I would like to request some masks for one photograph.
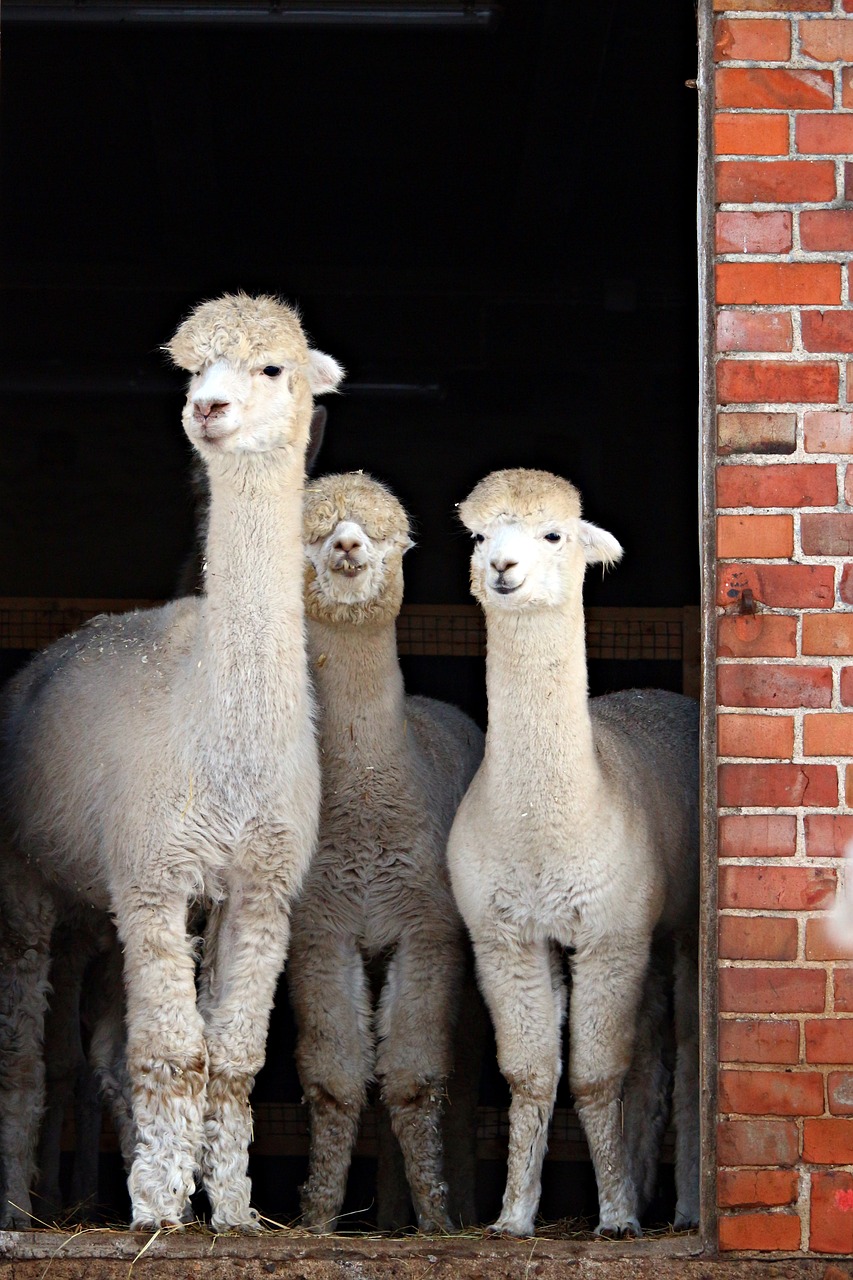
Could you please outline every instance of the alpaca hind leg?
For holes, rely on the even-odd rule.
[[[297,930],[287,970],[289,989],[297,1027],[296,1061],[304,1094],[309,1109],[310,1141],[308,1178],[300,1191],[304,1225],[314,1232],[334,1232],[344,1199],[347,1177],[374,1058],[370,996],[362,959],[351,940],[315,932],[305,935]]]
[[[699,1090],[699,987],[696,938],[678,941],[675,964],[676,1069],[673,1096],[673,1108],[676,1130],[676,1157],[675,1161],[677,1201],[674,1225],[678,1229],[698,1227],[700,1214],[699,1191],[700,1153]]]
[[[477,1138],[478,1106],[482,1064],[491,1035],[487,1012],[469,964],[462,987],[459,1015],[454,1040],[454,1064],[447,1086],[447,1101],[443,1116],[444,1162],[449,1191],[449,1210],[451,1218],[463,1227],[474,1225],[478,1220],[476,1202]]]
[[[529,943],[474,939],[478,979],[494,1024],[499,1066],[511,1089],[509,1148],[506,1186],[500,1218],[490,1227],[491,1232],[517,1236],[532,1236],[541,1192],[541,1176],[548,1131],[561,1070],[560,1039],[565,1007],[565,989],[557,956],[546,941]]]
[[[670,1111],[672,1074],[667,1052],[669,1025],[668,993],[672,968],[670,958],[658,947],[654,947],[638,1012],[634,1051],[623,1089],[624,1135],[630,1171],[638,1194],[638,1217],[654,1199],[661,1146]]]
[[[30,1189],[35,1178],[38,1132],[44,1104],[45,1076],[43,1049],[44,1024],[47,1005],[51,937],[56,913],[50,895],[33,883],[27,871],[11,859],[4,864],[0,894],[0,1121],[0,1229],[24,1229],[32,1224]]]
[[[638,1217],[638,1200],[622,1129],[622,1088],[633,1054],[637,1012],[642,994],[649,953],[649,940],[624,937],[590,951],[577,951],[572,958],[572,995],[570,1013],[570,1081],[575,1104],[585,1132],[596,1176],[599,1204],[598,1235],[642,1235]]]
[[[439,938],[432,936],[409,935],[402,938],[391,961],[380,1001],[376,1073],[404,1159],[406,1173],[419,1230],[426,1232],[455,1230],[447,1211],[447,1186],[443,1177],[441,1122],[446,1083],[452,1060],[452,1037],[455,1024],[460,980],[464,965],[461,937]]]

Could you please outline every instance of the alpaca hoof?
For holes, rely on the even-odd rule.
[[[691,1209],[683,1210],[677,1207],[674,1219],[673,1226],[674,1230],[679,1231],[685,1231],[694,1230],[699,1227],[699,1217],[698,1212]]]
[[[632,1217],[627,1219],[622,1223],[600,1221],[595,1230],[595,1236],[599,1238],[616,1240],[623,1239],[637,1239],[642,1237],[643,1233],[638,1220]]]
[[[210,1225],[212,1230],[217,1233],[236,1233],[246,1235],[258,1234],[264,1230],[258,1211],[251,1207],[244,1218],[234,1221],[230,1221],[216,1214],[212,1215]]]
[[[28,1230],[32,1228],[32,1222],[31,1215],[8,1204],[0,1214],[0,1230],[17,1231]]]
[[[441,1215],[436,1214],[431,1218],[418,1219],[418,1229],[421,1234],[434,1235],[448,1235],[457,1234],[460,1229],[446,1214]]]
[[[503,1218],[485,1228],[486,1234],[492,1236],[500,1236],[518,1238],[528,1238],[534,1236],[533,1224],[519,1223]]]

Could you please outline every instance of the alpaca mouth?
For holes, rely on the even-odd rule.
[[[514,586],[509,585],[503,582],[498,581],[493,585],[493,590],[499,594],[504,595],[509,595],[519,590],[523,583],[519,583]]]
[[[353,578],[364,571],[367,567],[365,563],[358,563],[347,560],[345,560],[333,566],[333,572],[339,573],[348,578]]]

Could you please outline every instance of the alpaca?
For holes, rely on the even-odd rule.
[[[298,1029],[297,1064],[310,1115],[309,1177],[301,1192],[304,1221],[314,1231],[333,1231],[344,1197],[346,1179],[368,1082],[375,1072],[400,1148],[420,1230],[452,1230],[442,1172],[440,1124],[445,1083],[451,1066],[454,1022],[465,965],[464,930],[451,895],[445,863],[446,838],[456,808],[482,756],[482,734],[468,717],[452,706],[421,697],[406,697],[397,655],[395,625],[403,594],[402,556],[411,545],[408,517],[397,499],[380,483],[361,473],[327,476],[307,485],[304,510],[308,644],[319,704],[323,792],[318,850],[294,909],[288,979]],[[389,953],[378,1001],[375,1032],[366,964]]]
[[[309,348],[295,312],[274,298],[237,294],[201,304],[184,320],[165,350],[191,376],[183,416],[184,431],[206,464],[210,489],[206,594],[154,609],[98,619],[43,652],[12,682],[5,701],[2,797],[9,838],[0,894],[5,927],[0,938],[0,1144],[5,1163],[4,1223],[20,1226],[28,1220],[35,1134],[44,1089],[40,1054],[51,932],[57,915],[73,901],[113,916],[123,950],[127,1024],[126,1059],[137,1143],[128,1180],[134,1227],[181,1224],[200,1169],[215,1228],[257,1229],[246,1169],[251,1123],[248,1095],[263,1058],[269,1013],[288,944],[290,908],[316,844],[320,783],[304,637],[301,501],[313,394],[334,389],[343,372],[333,359]],[[196,993],[196,947],[186,928],[189,903],[201,899],[208,905],[199,987]]]
[[[640,1234],[637,1174],[629,1145],[644,1119],[634,1113],[621,1128],[621,1098],[627,1075],[646,1089],[631,1066],[639,1004],[659,1002],[649,961],[653,939],[669,934],[675,939],[675,1011],[677,1052],[675,1076],[677,1227],[698,1221],[698,715],[694,701],[663,691],[629,691],[588,700],[582,593],[585,564],[614,564],[623,551],[613,536],[582,519],[579,492],[567,481],[545,472],[515,468],[490,474],[461,503],[458,514],[474,538],[471,588],[486,614],[488,723],[484,760],[459,809],[449,839],[448,860],[453,890],[474,945],[479,980],[495,1026],[500,1066],[512,1089],[508,1172],[502,1210],[492,1232],[532,1235],[541,1186],[541,1167],[560,1069],[560,1028],[566,1005],[559,948],[571,948],[570,1084],[592,1156],[599,1196],[599,1235]]]

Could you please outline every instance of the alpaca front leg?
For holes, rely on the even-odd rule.
[[[124,950],[124,968],[127,1002],[127,1061],[137,1142],[128,1180],[132,1215],[131,1226],[137,1229],[181,1225],[189,1198],[195,1190],[199,1157],[202,1145],[207,1063],[202,1021],[196,1007],[194,951],[186,931],[186,900],[158,887],[158,897],[141,901],[126,893],[116,906],[117,925]]]
[[[648,959],[648,940],[622,939],[612,945],[574,954],[572,961],[572,994],[570,1012],[570,1081],[575,1105],[585,1131],[596,1176],[599,1204],[598,1235],[642,1235],[638,1217],[638,1200],[623,1132],[622,1090],[634,1047],[636,1021]]]
[[[675,996],[676,1064],[673,1094],[673,1110],[676,1129],[675,1165],[677,1202],[674,1223],[676,1229],[687,1229],[699,1226],[700,1209],[699,1188],[700,1154],[699,1083],[699,986],[696,937],[689,937],[677,941],[675,968]]]
[[[558,956],[547,941],[508,944],[474,939],[478,978],[494,1024],[499,1066],[512,1091],[507,1179],[500,1218],[490,1227],[491,1232],[517,1236],[532,1236],[541,1192],[541,1173],[546,1147],[547,1135],[561,1070],[560,1036],[565,1007],[565,991]]]

